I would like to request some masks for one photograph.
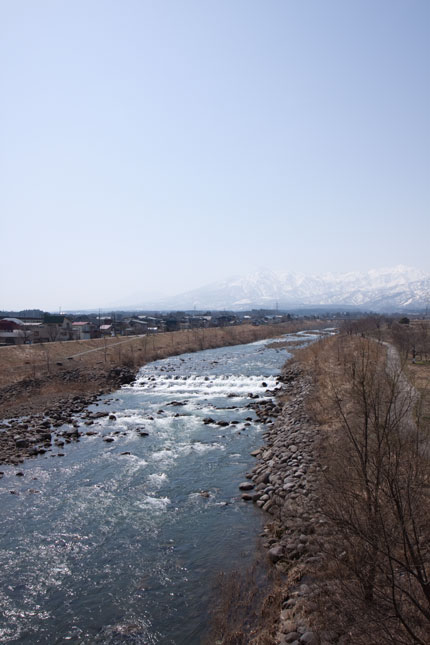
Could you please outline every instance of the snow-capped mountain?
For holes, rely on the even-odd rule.
[[[325,305],[336,306],[352,306],[376,311],[425,308],[430,305],[430,275],[419,270],[399,265],[393,268],[375,269],[364,272],[352,272],[340,274],[330,273],[315,275],[306,275],[298,273],[277,272],[264,269],[248,276],[238,277],[208,285],[161,301],[141,304],[144,309],[170,309],[181,310],[195,308],[201,310],[221,309],[238,310],[263,307],[274,308],[277,302],[280,309],[293,307]]]

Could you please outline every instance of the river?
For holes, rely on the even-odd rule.
[[[24,476],[16,477],[17,467],[3,467],[4,475],[0,482],[0,643],[50,644],[135,643],[141,645],[197,645],[207,627],[212,588],[218,571],[244,568],[253,558],[265,515],[256,507],[241,500],[238,486],[253,463],[250,452],[261,445],[263,429],[249,405],[254,395],[264,399],[276,385],[276,376],[289,355],[285,349],[269,348],[270,340],[250,344],[202,351],[164,359],[143,366],[135,383],[101,399],[90,409],[112,413],[117,418],[102,417],[90,428],[100,433],[66,445],[60,458],[57,450],[29,461],[19,468]],[[314,340],[318,333],[300,332],[304,343]],[[202,421],[208,419],[230,422],[226,427]],[[109,443],[102,440],[100,434],[114,439]]]

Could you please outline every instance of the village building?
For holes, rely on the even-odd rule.
[[[93,324],[87,321],[82,322],[72,322],[72,336],[74,340],[89,340],[94,336],[93,331]]]
[[[12,327],[13,323],[9,324],[1,324],[4,322],[0,320],[0,346],[5,345],[19,345],[25,343],[25,334],[23,330],[17,327]]]
[[[27,329],[27,325],[22,320],[15,318],[5,318],[0,320],[0,345],[12,345],[23,344],[27,342],[31,342],[31,332]]]
[[[101,324],[99,328],[100,336],[110,336],[115,335],[114,329],[112,324]]]
[[[63,315],[59,315],[45,314],[43,318],[43,323],[35,328],[33,332],[33,338],[34,342],[44,342],[67,341],[72,339],[72,324],[70,320]]]
[[[13,318],[5,318],[0,320],[0,331],[8,331],[10,332],[18,329],[22,326],[22,322],[20,320]]]

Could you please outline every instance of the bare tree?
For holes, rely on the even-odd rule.
[[[402,370],[387,363],[383,347],[360,337],[354,353],[344,355],[343,374],[331,383],[332,399],[339,424],[339,432],[332,448],[332,458],[327,473],[323,509],[335,529],[336,539],[331,545],[330,556],[337,565],[336,585],[345,591],[336,595],[347,616],[345,605],[354,600],[356,608],[351,617],[353,643],[359,643],[361,634],[368,640],[370,626],[379,639],[370,642],[426,645],[430,631],[430,503],[429,432],[416,412],[418,401],[416,393],[408,386]]]

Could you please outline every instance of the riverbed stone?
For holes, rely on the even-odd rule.
[[[308,631],[303,634],[302,635],[299,642],[308,645],[318,645],[319,641],[318,637],[317,636],[314,632]]]
[[[255,485],[249,482],[243,482],[239,485],[239,489],[244,491],[248,491],[253,489]]]
[[[274,402],[254,402],[250,404],[260,421],[267,424],[269,420],[273,422],[263,435],[265,445],[255,454],[257,461],[252,471],[252,479],[256,484],[254,492],[260,495],[255,504],[273,515],[266,527],[264,545],[268,550],[268,558],[278,569],[287,571],[299,565],[300,576],[307,570],[303,568],[319,549],[315,541],[319,520],[318,479],[314,453],[314,448],[318,435],[310,420],[304,407],[305,397],[310,390],[311,377],[301,373],[298,365],[290,365],[284,369],[279,380],[283,384],[282,397],[276,398]],[[298,624],[294,618],[297,603],[306,603],[306,608],[312,613],[312,585],[308,580],[303,580],[302,585],[295,588],[292,596],[283,601],[283,614],[280,618],[276,642],[282,645],[286,643],[297,645],[308,642],[300,640],[306,634],[313,634],[307,637],[312,645],[316,636],[305,623]]]
[[[275,563],[282,558],[283,554],[284,554],[282,545],[276,545],[269,550],[268,554],[271,561],[271,562]]]
[[[283,619],[283,613],[285,616],[285,611],[284,609],[281,613],[281,630],[283,633],[287,633],[296,632],[297,628],[297,626],[296,622],[290,619]]]
[[[300,641],[300,635],[298,632],[294,631],[295,632],[292,632],[285,634],[284,638],[286,643],[291,644],[295,642],[299,643]]]

